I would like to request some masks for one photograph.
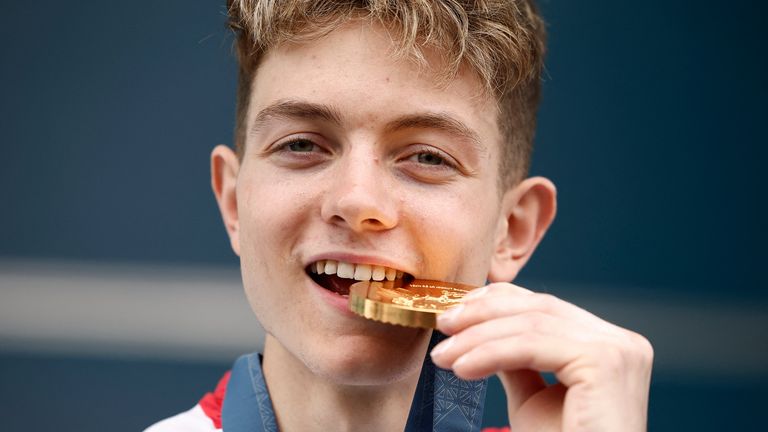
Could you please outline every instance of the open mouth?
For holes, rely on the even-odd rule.
[[[354,264],[340,261],[330,260],[320,260],[309,265],[305,270],[310,277],[319,285],[325,289],[345,297],[348,297],[350,286],[356,282],[361,281],[381,281],[385,280],[394,281],[399,279],[408,280],[412,280],[414,276],[396,269],[377,265],[359,264]]]

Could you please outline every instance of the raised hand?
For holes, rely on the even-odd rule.
[[[436,346],[431,353],[436,366],[452,369],[462,379],[479,379],[496,373],[505,387],[511,429],[515,432],[538,431],[578,431],[633,432],[646,430],[647,406],[653,355],[653,350],[647,339],[640,335],[607,322],[576,306],[548,294],[541,294],[507,283],[495,283],[474,291],[467,296],[462,304],[438,317],[438,329],[451,337]],[[548,386],[539,372],[553,372],[559,384]]]

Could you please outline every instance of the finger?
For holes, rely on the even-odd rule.
[[[533,335],[523,334],[494,340],[481,344],[459,357],[450,366],[456,375],[465,380],[472,380],[481,379],[498,372],[508,370],[530,369],[541,372],[552,372],[559,371],[569,364],[573,363],[579,355],[583,354],[586,350],[577,342],[557,337],[545,335]],[[569,385],[565,380],[561,380],[564,384]]]
[[[577,322],[572,322],[536,311],[493,319],[466,328],[434,347],[431,353],[433,362],[440,367],[449,368],[461,356],[484,344],[500,339],[523,335],[530,337],[537,335],[546,335],[550,337],[556,337],[566,340],[588,341],[600,337],[599,333]]]
[[[523,287],[509,283],[492,283],[482,287],[472,290],[464,296],[464,300],[471,300],[471,299],[489,295],[495,295],[501,293],[512,293],[521,295],[534,294],[534,292]]]
[[[470,326],[499,317],[533,311],[537,311],[575,321],[582,322],[605,323],[590,313],[576,306],[548,294],[536,294],[510,284],[506,287],[495,284],[485,287],[489,289],[478,294],[467,298],[460,304],[439,315],[437,319],[437,328],[442,332],[449,335],[457,333]]]
[[[527,401],[534,395],[547,387],[547,385],[540,373],[532,370],[524,369],[523,370],[505,371],[498,373],[499,378],[504,388],[507,400],[507,404],[510,420],[523,404]]]
[[[568,388],[560,384],[555,384],[544,389],[534,394],[516,409],[509,407],[509,422],[512,431],[559,431],[563,430],[562,421],[565,395]]]

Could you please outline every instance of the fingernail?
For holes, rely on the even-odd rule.
[[[464,296],[465,301],[466,300],[471,299],[479,297],[483,295],[488,291],[488,286],[483,287],[472,290]]]
[[[455,320],[462,311],[464,309],[464,305],[460,303],[460,304],[449,309],[442,314],[438,315],[437,320],[439,325],[443,325],[448,324]]]
[[[454,342],[454,338],[450,337],[436,346],[431,352],[430,355],[433,357],[438,357],[442,355],[452,346]]]

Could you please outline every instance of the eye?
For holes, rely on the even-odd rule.
[[[428,152],[422,152],[415,155],[417,162],[421,164],[437,166],[447,164],[444,158],[437,154]]]
[[[420,149],[418,152],[413,154],[407,158],[408,161],[413,162],[419,165],[427,166],[437,168],[455,168],[456,166],[450,157],[439,151],[430,149]]]
[[[283,144],[283,147],[293,152],[302,153],[306,153],[318,150],[318,146],[310,140],[300,138],[292,140],[287,143]]]
[[[313,167],[326,161],[332,156],[332,151],[329,150],[328,143],[320,134],[303,133],[285,137],[266,148],[262,156],[279,166],[292,169],[301,169]]]
[[[455,179],[459,176],[465,175],[462,165],[452,155],[441,149],[432,146],[417,144],[405,150],[407,152],[400,161],[400,168],[404,174],[418,181],[426,183],[437,184],[449,182]]]

